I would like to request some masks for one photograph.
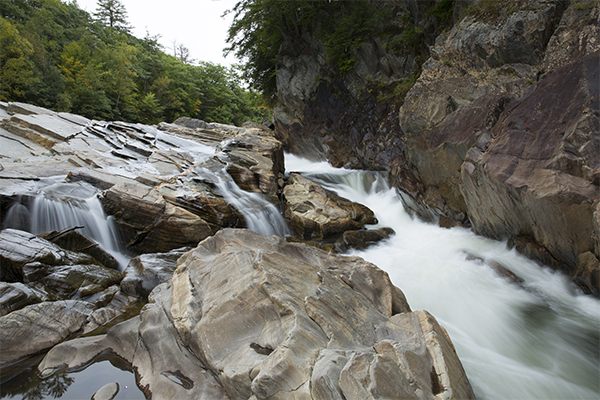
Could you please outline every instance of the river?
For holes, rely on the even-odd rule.
[[[397,233],[391,238],[365,250],[350,252],[372,262],[387,272],[395,285],[401,288],[413,310],[424,309],[432,313],[447,330],[479,399],[600,399],[600,301],[579,292],[564,276],[527,259],[513,250],[507,249],[506,243],[483,238],[464,228],[443,229],[410,216],[404,209],[396,190],[388,188],[382,176],[367,172],[332,168],[329,164],[312,162],[287,154],[286,159],[286,172],[296,171],[347,198],[366,205],[376,213],[379,223],[369,228],[390,227]],[[119,381],[122,389],[116,399],[143,398],[142,394],[133,384],[133,375],[122,366],[115,368],[106,360],[78,373],[56,376],[49,380],[31,383],[31,390],[14,381],[15,392],[3,387],[0,397],[78,399],[86,392],[88,397],[98,388],[93,385],[99,376],[106,376],[102,383]],[[51,193],[58,191],[62,196],[66,189],[63,183],[53,180],[31,210],[14,209],[20,213],[60,214],[64,225],[87,224],[78,218],[87,218],[88,214],[101,215],[100,220],[107,220],[94,202],[86,198],[90,189],[83,185],[68,188],[71,197],[80,199],[74,203],[57,206]],[[275,207],[269,206],[227,181],[219,181],[229,192],[229,201],[246,214],[251,228],[260,233],[286,235],[289,231]],[[524,279],[522,284],[515,284],[500,276],[487,264],[493,260]],[[104,230],[89,234],[101,242],[109,236]],[[70,208],[79,213],[82,208],[89,211],[73,220],[69,213]],[[60,229],[49,222],[32,230]],[[20,378],[22,382],[39,379],[31,373]],[[42,222],[41,217],[35,216],[29,220]],[[49,207],[57,207],[57,211],[48,211]]]
[[[296,171],[347,198],[365,205],[373,210],[380,223],[372,228],[391,227],[397,232],[393,237],[364,251],[350,252],[375,264],[387,272],[395,285],[401,288],[413,310],[425,309],[432,313],[447,330],[479,399],[600,399],[600,301],[582,293],[572,285],[564,275],[542,267],[513,250],[507,249],[506,242],[492,240],[476,235],[468,229],[458,227],[445,229],[410,216],[405,210],[396,191],[387,187],[383,178],[370,185],[373,179],[363,179],[365,172],[333,168],[327,163],[314,163],[287,154],[285,171]],[[524,279],[523,285],[517,285],[498,275],[485,261],[495,261]]]

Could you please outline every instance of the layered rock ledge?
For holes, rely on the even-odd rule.
[[[358,257],[337,256],[303,244],[289,243],[275,236],[263,236],[247,230],[223,229],[181,257],[171,282],[159,285],[150,295],[150,303],[143,308],[139,316],[111,328],[106,335],[73,340],[54,347],[38,367],[43,376],[47,376],[62,368],[76,368],[85,365],[104,352],[112,352],[129,362],[138,376],[138,384],[148,396],[164,399],[188,398],[207,399],[369,399],[382,398],[439,399],[465,399],[475,397],[448,335],[426,311],[411,311],[401,291],[392,285],[386,273]]]

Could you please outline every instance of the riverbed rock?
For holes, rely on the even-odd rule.
[[[363,205],[349,201],[324,188],[320,185],[296,173],[291,173],[283,192],[284,205],[285,209],[284,215],[289,220],[294,234],[299,238],[321,240],[330,236],[350,230],[362,229],[367,224],[375,224],[377,221],[372,211]]]
[[[167,253],[154,253],[144,254],[133,258],[129,263],[123,274],[123,279],[120,284],[122,291],[128,295],[135,296],[146,299],[152,290],[158,285],[170,280],[177,266],[177,260],[190,248],[174,249]]]
[[[379,398],[384,393],[394,399],[402,392],[409,398],[437,398],[460,399],[475,398],[448,335],[426,311],[411,311],[401,291],[392,285],[386,273],[358,257],[336,256],[306,245],[291,243],[274,236],[262,236],[247,230],[223,229],[180,258],[171,282],[157,286],[150,296],[150,302],[138,316],[114,327],[105,335],[69,341],[52,348],[38,368],[44,377],[64,367],[73,368],[86,364],[103,351],[113,352],[128,361],[137,372],[138,384],[147,395],[162,398],[303,399]]]
[[[339,252],[345,252],[351,249],[362,250],[382,240],[387,239],[395,233],[393,229],[389,228],[380,228],[382,229],[345,231],[340,238],[335,243],[335,249]]]
[[[63,249],[79,253],[87,254],[94,258],[98,263],[107,268],[118,270],[119,268],[119,263],[112,255],[101,248],[98,243],[94,242],[75,230],[68,229],[68,230],[59,232],[55,231],[47,232],[38,236],[56,244]]]
[[[14,283],[0,282],[0,317],[8,314],[13,311],[18,310],[32,304],[38,303],[42,301],[39,297],[45,297],[36,291],[27,286],[22,283]]]
[[[101,200],[106,213],[113,216],[125,239],[128,248],[139,253],[148,252],[168,252],[169,250],[185,246],[193,246],[211,234],[210,226],[198,216],[180,207],[167,203],[158,190],[140,183],[132,181],[117,184],[106,191]]]
[[[45,302],[34,304],[0,317],[0,370],[4,373],[10,373],[10,366],[23,359],[48,349],[65,340],[71,338],[79,332],[92,309],[91,303],[73,300],[66,300],[55,302]]]
[[[26,272],[25,269],[29,267],[39,269],[46,266],[85,265],[93,264],[94,260],[88,255],[65,250],[44,239],[38,237],[30,233],[14,229],[5,229],[0,232],[0,280],[8,282],[23,282],[26,277],[31,271]]]

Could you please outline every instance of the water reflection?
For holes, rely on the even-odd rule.
[[[136,385],[134,374],[127,369],[127,365],[121,360],[112,358],[91,365],[82,371],[67,373],[58,373],[44,379],[40,378],[35,367],[26,371],[0,386],[0,399],[9,398],[14,398],[26,400],[44,400],[49,399],[78,400],[91,398],[96,391],[106,384],[115,382],[119,384],[120,389],[115,399],[145,400],[145,397]]]

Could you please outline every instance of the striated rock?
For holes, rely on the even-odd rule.
[[[92,308],[90,303],[72,300],[54,302],[44,302],[28,306],[0,317],[0,368],[2,375],[11,373],[8,367],[25,358],[39,353],[50,348],[63,341],[72,337],[79,332]]]
[[[24,282],[45,293],[53,300],[76,298],[85,298],[103,291],[107,288],[122,281],[122,276],[118,271],[94,264],[80,265],[42,266],[33,264],[23,267]]]
[[[27,268],[40,269],[46,266],[59,266],[80,264],[81,265],[86,265],[95,263],[90,256],[84,254],[71,252],[63,249],[45,240],[27,232],[13,229],[5,229],[0,232],[0,280],[8,282],[22,282],[29,272],[24,271]]]
[[[377,221],[372,211],[365,206],[352,202],[324,189],[322,186],[303,177],[297,173],[291,173],[283,192],[285,211],[284,216],[289,219],[294,234],[301,239],[313,239],[320,240],[335,234],[350,230],[362,229],[367,224],[375,224]]]
[[[389,228],[381,228],[383,229],[348,231],[344,232],[340,238],[335,243],[335,249],[339,252],[345,252],[352,249],[362,250],[382,240],[387,239],[395,233],[393,229]]]
[[[73,298],[84,298],[99,292],[120,281],[122,277],[118,271],[99,265],[91,256],[62,249],[48,241],[25,232],[12,229],[6,229],[0,232],[0,258],[2,262],[0,271],[4,281],[23,282],[45,294],[49,299],[58,300]]]
[[[95,309],[89,316],[88,320],[83,327],[83,334],[88,335],[105,334],[108,329],[115,325],[138,315],[140,311],[146,302],[137,297],[129,295],[119,290],[119,287],[113,286],[108,289],[95,301],[94,305],[99,308]]]
[[[92,257],[100,264],[105,267],[118,270],[119,266],[118,261],[110,254],[102,249],[98,244],[87,238],[75,230],[68,229],[60,232],[55,231],[47,232],[38,236],[43,238],[53,243],[66,250],[87,254]]]
[[[138,384],[148,396],[163,398],[299,399],[304,398],[337,399],[389,397],[467,399],[474,395],[448,336],[431,315],[423,311],[411,312],[401,291],[392,285],[386,273],[358,257],[337,256],[305,245],[289,243],[275,236],[262,236],[246,230],[224,229],[182,257],[170,283],[159,285],[150,296],[150,302],[137,317],[113,327],[106,335],[69,341],[52,348],[38,368],[44,377],[62,368],[73,368],[84,365],[100,353],[109,351],[127,360],[137,372]]]
[[[22,283],[14,283],[0,282],[0,317],[1,317],[29,305],[41,302],[40,296],[38,293]]]
[[[172,249],[181,247],[194,245],[211,234],[210,228],[206,222],[199,217],[181,208],[166,202],[157,189],[132,181],[117,184],[109,189],[100,200],[107,214],[113,215],[125,239],[128,248],[137,252],[167,252]]]
[[[158,253],[144,254],[133,258],[129,263],[123,274],[123,279],[120,285],[123,292],[131,296],[135,296],[146,299],[152,290],[158,285],[170,280],[177,265],[177,260],[189,249],[183,248],[170,251],[167,253]]]
[[[600,145],[600,125],[599,86],[600,53],[584,58],[557,71],[541,82],[522,98],[509,104],[491,131],[492,135],[484,149],[471,149],[461,171],[462,184],[461,188],[475,232],[498,238],[526,235],[549,252],[553,258],[571,268],[575,266],[579,255],[595,249],[593,219],[594,205],[600,196],[598,176],[600,157],[596,150]]]
[[[266,195],[276,195],[279,191],[278,180],[283,177],[284,169],[284,157],[282,143],[275,138],[271,132],[255,128],[248,128],[243,134],[223,143],[217,156],[222,162],[227,163],[227,171],[241,189],[253,192],[260,192]]]

